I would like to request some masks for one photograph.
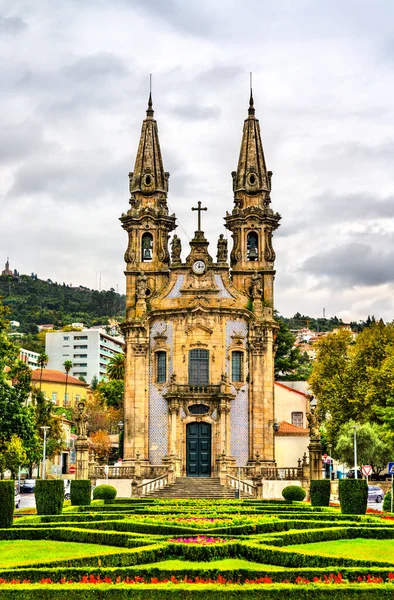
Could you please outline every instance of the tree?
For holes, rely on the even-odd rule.
[[[112,449],[112,444],[109,436],[107,432],[102,430],[98,430],[98,431],[90,435],[91,444],[98,461],[101,463],[107,462],[110,453]]]
[[[3,451],[4,463],[5,468],[11,472],[11,479],[16,479],[16,475],[20,466],[23,466],[26,462],[27,455],[24,447],[23,442],[16,434],[13,434],[10,439],[7,443]]]
[[[108,364],[106,369],[108,376],[110,380],[124,380],[125,372],[125,355],[121,353],[117,353],[111,358]]]
[[[311,371],[311,361],[306,353],[302,354],[298,348],[294,346],[296,337],[290,331],[284,320],[276,314],[275,316],[280,326],[275,342],[276,346],[276,351],[274,365],[276,380],[303,380],[307,379]]]
[[[71,360],[66,360],[63,365],[66,373],[65,393],[65,399],[64,404],[66,405],[68,401],[67,394],[67,390],[69,373],[73,366],[73,364]]]
[[[94,375],[91,381],[91,382],[90,386],[93,391],[97,388],[99,381],[97,375]]]
[[[357,426],[356,437],[357,435],[357,459],[359,465],[365,464],[372,465],[374,474],[379,474],[386,466],[392,456],[392,451],[389,445],[385,442],[386,430],[384,426],[373,423],[365,423]],[[355,422],[352,420],[344,424],[340,429],[336,445],[333,454],[339,461],[353,466],[354,460],[354,430]]]
[[[40,354],[38,358],[38,364],[40,368],[40,391],[42,387],[42,379],[43,371],[44,367],[48,364],[49,359],[48,355],[44,352]]]
[[[394,324],[374,323],[363,329],[354,343],[350,334],[344,330],[321,339],[316,345],[317,354],[312,374],[308,381],[311,388],[318,401],[318,410],[326,423],[328,439],[334,444],[338,436],[338,429],[351,419],[359,423],[376,422],[380,424],[389,423],[391,401],[394,405]]]
[[[53,412],[53,406],[51,400],[45,397],[44,393],[34,388],[33,387],[32,396],[32,405],[35,411],[35,415],[36,431],[42,442],[44,435],[42,428],[44,426],[49,426],[49,430],[47,434],[47,439],[46,456],[49,458],[60,454],[64,446],[64,432],[61,423],[61,417],[57,414]]]
[[[124,389],[124,380],[111,380],[107,382],[105,381],[100,382],[96,389],[96,393],[99,398],[101,403],[106,405],[108,407],[112,407],[115,409],[120,409],[123,407]]]
[[[0,454],[3,458],[0,462],[0,473],[4,472],[4,452],[13,435],[16,435],[25,443],[34,437],[35,426],[34,411],[32,407],[28,405],[28,400],[31,383],[31,372],[27,365],[18,360],[18,347],[8,339],[6,333],[8,325],[6,318],[7,310],[0,301]]]
[[[122,418],[123,415],[122,410],[106,405],[101,396],[96,392],[93,397],[88,399],[85,404],[86,412],[88,419],[88,429],[90,433],[93,433],[102,430],[115,434],[118,434],[118,423]],[[74,412],[74,418],[75,418],[77,410],[75,407]]]

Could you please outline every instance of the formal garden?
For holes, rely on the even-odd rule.
[[[106,598],[235,598],[247,596],[254,598],[347,598],[392,598],[394,594],[394,515],[367,511],[366,481],[346,481],[341,490],[342,508],[326,506],[329,501],[327,482],[319,482],[311,488],[312,502],[300,501],[300,489],[289,493],[284,501],[240,500],[170,500],[147,498],[115,498],[113,488],[105,486],[96,487],[92,502],[89,481],[72,482],[70,503],[63,504],[63,481],[38,481],[36,495],[37,509],[13,511],[13,482],[0,482],[0,598]]]

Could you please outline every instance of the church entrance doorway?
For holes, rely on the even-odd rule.
[[[190,477],[211,477],[211,425],[204,422],[192,422],[187,425],[186,430],[186,474]]]

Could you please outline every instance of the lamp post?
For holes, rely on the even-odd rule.
[[[120,458],[122,456],[123,459],[123,446],[121,449],[121,441],[122,443],[122,447],[123,445],[122,433],[124,429],[124,422],[121,420],[120,419],[117,426],[119,431],[119,435],[118,440],[119,438],[118,447],[118,458]]]
[[[46,455],[46,442],[47,432],[50,428],[50,426],[41,426],[41,430],[42,428],[44,431],[44,438],[43,455],[42,474],[42,479],[45,480],[46,470],[45,471]]]
[[[354,466],[355,476],[354,474],[355,479],[358,479],[357,464],[357,437],[356,433],[358,426],[356,425],[354,425]]]

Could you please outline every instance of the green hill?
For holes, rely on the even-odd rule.
[[[75,322],[82,322],[86,326],[105,324],[109,318],[117,317],[122,318],[125,314],[125,296],[117,293],[112,288],[107,291],[92,290],[83,286],[73,287],[63,284],[54,283],[49,280],[45,281],[21,274],[18,278],[7,276],[0,276],[0,296],[4,305],[11,309],[7,319],[21,322],[18,332],[32,334],[38,333],[37,324],[53,324],[57,329]]]

